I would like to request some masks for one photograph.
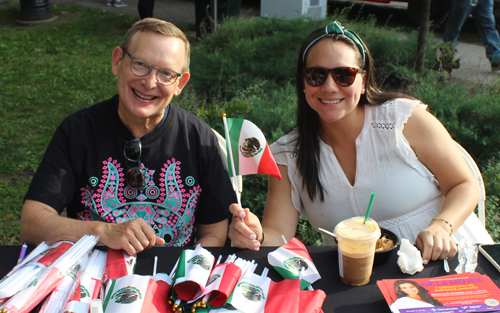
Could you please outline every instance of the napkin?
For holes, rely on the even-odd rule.
[[[399,251],[397,253],[399,257],[398,258],[397,263],[403,273],[412,275],[423,270],[423,262],[422,258],[418,249],[410,243],[408,239],[403,238],[401,244]]]
[[[475,272],[477,265],[478,248],[477,246],[470,237],[465,237],[461,239],[458,245],[458,255],[459,263],[455,270],[458,273],[471,272],[471,273]]]

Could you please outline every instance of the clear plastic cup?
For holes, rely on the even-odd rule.
[[[377,222],[370,218],[363,225],[364,217],[353,217],[340,222],[335,228],[334,233],[336,234],[338,243],[339,269],[341,280],[346,284],[357,286],[365,285],[369,282],[372,271],[373,264],[377,239],[381,237],[381,232]]]

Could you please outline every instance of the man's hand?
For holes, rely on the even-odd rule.
[[[132,255],[140,252],[147,248],[150,248],[156,245],[162,245],[166,242],[161,238],[156,236],[152,228],[141,218],[138,218],[133,220],[117,224],[111,223],[100,223],[98,232],[100,237],[100,242],[112,249],[118,250],[122,249],[130,255]]]

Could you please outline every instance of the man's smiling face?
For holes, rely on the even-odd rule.
[[[182,74],[175,83],[169,86],[160,85],[157,81],[157,70],[153,68],[148,75],[141,77],[135,75],[130,68],[131,58],[118,46],[113,53],[113,72],[117,78],[117,87],[119,95],[119,107],[118,111],[121,119],[127,125],[150,123],[160,123],[165,109],[174,96],[178,96],[189,79],[189,72],[182,73],[183,66],[185,61],[185,44],[181,39],[171,36],[167,36],[154,32],[138,32],[133,36],[127,51],[134,57],[145,60],[155,67],[169,69]]]

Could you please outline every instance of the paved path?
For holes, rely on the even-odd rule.
[[[463,80],[468,80],[475,83],[481,83],[490,82],[499,79],[500,75],[491,73],[491,66],[489,60],[486,58],[484,46],[465,43],[458,43],[457,48],[458,52],[456,57],[460,59],[460,68],[452,70],[451,77]]]

